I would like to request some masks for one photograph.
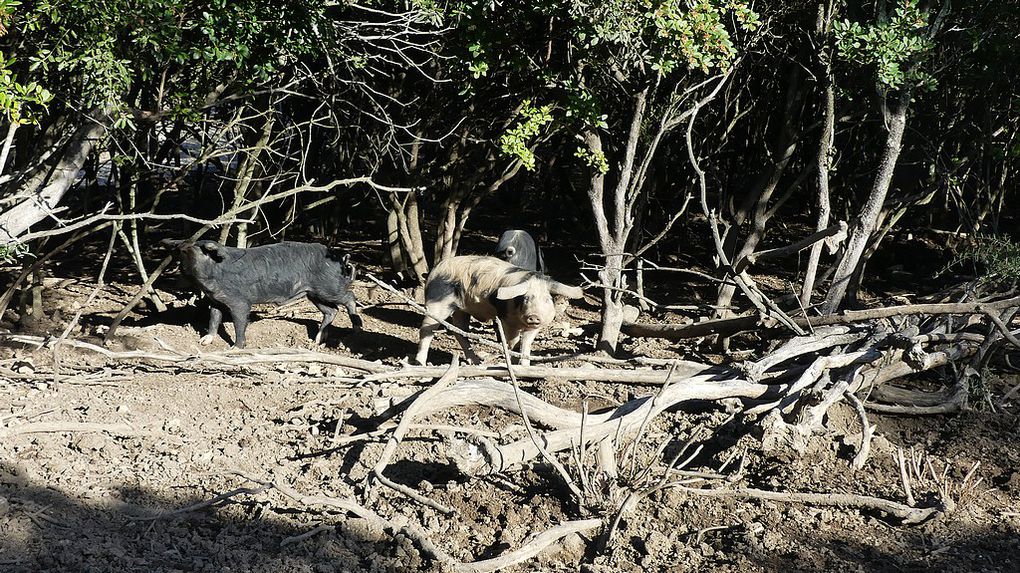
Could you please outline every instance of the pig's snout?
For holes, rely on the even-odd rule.
[[[529,326],[540,326],[542,322],[541,318],[536,314],[528,314],[523,317],[524,323]]]

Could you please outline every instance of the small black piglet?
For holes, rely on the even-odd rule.
[[[243,348],[249,313],[253,304],[266,303],[286,304],[306,296],[324,315],[315,338],[315,344],[320,343],[324,332],[332,322],[341,306],[346,308],[353,327],[358,331],[362,326],[362,320],[357,311],[355,298],[349,288],[356,274],[346,255],[336,259],[324,245],[314,243],[286,242],[244,249],[225,246],[210,240],[188,241],[165,239],[160,243],[174,250],[183,270],[210,299],[210,315],[207,332],[199,341],[203,346],[211,343],[221,323],[224,309],[229,311],[235,327],[234,347]]]

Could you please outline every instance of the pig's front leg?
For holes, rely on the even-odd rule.
[[[200,344],[204,346],[208,345],[212,343],[222,322],[223,314],[222,309],[218,307],[215,302],[210,301],[210,313],[208,325],[205,335],[200,338]]]
[[[537,328],[533,330],[527,330],[522,332],[520,337],[521,341],[520,350],[521,354],[520,365],[525,366],[529,366],[531,361],[530,359],[532,343],[536,337],[539,331]]]

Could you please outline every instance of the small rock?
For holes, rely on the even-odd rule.
[[[0,518],[4,517],[9,513],[10,509],[10,504],[6,498],[0,495]]]
[[[126,414],[130,412],[130,411],[127,405],[122,404],[118,406],[116,412],[122,414]]]

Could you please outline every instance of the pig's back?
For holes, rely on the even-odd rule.
[[[337,289],[344,278],[342,274],[343,266],[339,261],[330,260],[325,246],[320,244],[285,241],[280,243],[246,249],[233,263],[233,273],[238,281],[237,288],[253,303],[283,303],[325,288]]]

